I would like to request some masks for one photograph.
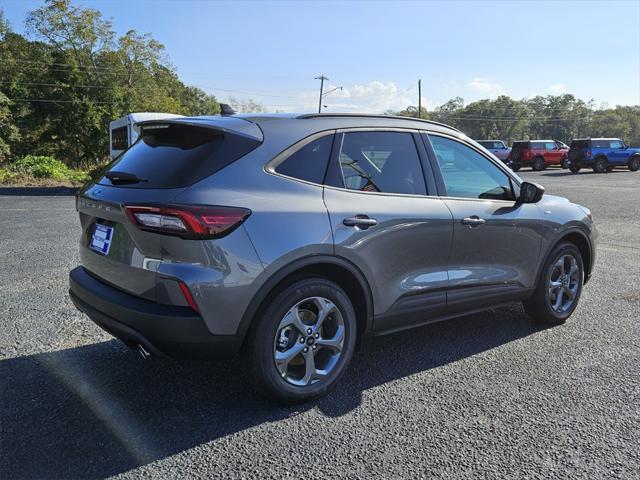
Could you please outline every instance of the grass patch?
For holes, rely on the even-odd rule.
[[[0,185],[23,186],[79,186],[90,180],[105,167],[104,165],[94,166],[89,169],[72,169],[62,162],[50,156],[42,156],[28,155],[11,163],[0,165]]]

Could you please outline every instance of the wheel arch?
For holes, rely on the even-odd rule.
[[[552,242],[551,241],[544,255],[545,263],[553,250],[559,243],[566,242],[571,243],[577,247],[581,254],[585,271],[584,284],[586,284],[590,278],[592,272],[594,259],[593,256],[593,246],[587,235],[583,231],[578,228],[574,228],[563,232]],[[543,261],[540,265],[538,273],[536,277],[536,285],[538,284],[544,263]]]
[[[357,341],[360,342],[363,337],[372,331],[373,321],[373,296],[368,281],[358,267],[344,258],[326,255],[314,255],[296,260],[282,267],[270,277],[254,296],[245,311],[241,320],[238,332],[243,339],[243,347],[251,324],[257,319],[267,306],[270,299],[298,280],[311,277],[320,277],[334,282],[343,289],[352,302],[356,313],[357,327]]]

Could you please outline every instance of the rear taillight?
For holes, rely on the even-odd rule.
[[[251,214],[250,210],[244,208],[215,206],[196,206],[174,205],[161,206],[151,205],[124,205],[125,212],[132,223],[143,230],[172,235],[187,239],[210,239],[222,237],[230,233],[241,224]]]
[[[590,158],[591,156],[591,152],[590,150],[586,150],[585,153],[585,157]]]

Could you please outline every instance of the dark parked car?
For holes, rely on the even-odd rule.
[[[542,186],[522,181],[511,170],[457,130],[432,122],[393,117],[358,115],[256,115],[183,118],[142,123],[140,139],[112,164],[98,181],[85,187],[76,197],[82,232],[80,239],[81,265],[70,272],[70,296],[77,307],[103,328],[143,354],[206,358],[243,354],[259,389],[285,402],[301,402],[324,394],[343,374],[361,338],[401,330],[513,302],[522,302],[535,321],[562,324],[574,311],[593,266],[596,234],[589,210],[559,197],[544,194]]]
[[[581,168],[587,167],[591,167],[595,173],[603,173],[611,170],[617,166],[625,166],[632,171],[638,171],[640,168],[640,148],[627,146],[621,139],[615,138],[586,138],[584,139],[576,139],[571,142],[571,147],[568,154],[570,170],[575,173],[579,172]]]
[[[568,147],[563,143],[556,140],[531,140],[529,141],[517,141],[513,143],[511,152],[508,159],[509,165],[514,171],[518,171],[522,166],[529,166],[538,171],[542,170],[552,165],[557,165],[567,169]]]
[[[511,149],[501,140],[478,140],[477,142],[489,151],[499,159],[503,161],[503,162],[507,162]]]

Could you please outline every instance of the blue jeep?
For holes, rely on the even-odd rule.
[[[613,170],[614,167],[621,166],[626,166],[632,171],[636,171],[640,169],[640,148],[627,146],[621,139],[613,138],[588,138],[584,139],[574,139],[571,143],[568,155],[568,165],[571,172],[576,173],[583,167],[590,167],[597,173],[604,173]]]

